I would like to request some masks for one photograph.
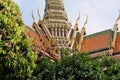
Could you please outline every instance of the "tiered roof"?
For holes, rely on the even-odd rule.
[[[113,32],[110,28],[109,30],[107,30],[93,34],[85,36],[83,41],[82,44],[81,52],[90,52],[91,53],[96,52],[107,49],[112,46],[111,45],[111,44],[113,36]]]
[[[103,31],[93,34],[84,36],[84,38],[82,44],[81,52],[88,52],[92,55],[91,56],[95,57],[99,55],[99,56],[107,54],[108,53],[103,52],[110,49],[109,48],[111,47],[111,45],[113,37],[113,31],[110,29]],[[116,59],[120,59],[120,53],[119,55],[120,51],[120,32],[117,32],[117,36],[115,44],[114,52],[113,54]],[[32,38],[33,38],[34,41],[36,46],[39,47],[40,47],[40,43],[42,42],[40,42],[38,34],[32,29],[28,27],[27,26],[27,31],[29,36]],[[77,37],[78,35],[80,37],[79,35],[81,34],[77,32]],[[79,40],[78,40],[78,36],[77,38],[77,40],[76,44],[77,44]]]

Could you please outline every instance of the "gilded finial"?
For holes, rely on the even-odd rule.
[[[37,8],[37,13],[39,17],[40,20],[42,20],[39,10],[39,8]]]
[[[33,14],[33,10],[32,12],[32,17],[34,21],[33,20],[32,28],[34,28],[34,30],[37,25]]]
[[[76,23],[78,23],[78,21],[80,18],[80,12],[78,12],[79,14],[77,20],[76,18]]]
[[[119,11],[119,15],[117,19],[116,20],[117,23],[120,18],[120,9]]]
[[[117,28],[118,31],[118,21],[120,18],[120,11],[119,9],[119,13],[118,17],[115,22],[115,25]]]
[[[32,17],[35,23],[35,19],[33,13],[33,9],[31,15],[32,13]]]
[[[86,20],[83,27],[85,27],[86,23],[87,25],[88,20],[88,16],[86,14]]]

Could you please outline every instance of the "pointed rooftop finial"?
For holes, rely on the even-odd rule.
[[[83,26],[84,28],[87,23],[88,21],[88,16],[86,14],[86,20]]]
[[[119,11],[119,15],[117,19],[116,20],[117,23],[120,18],[120,9]]]
[[[33,14],[33,9],[31,14],[32,14],[33,21],[34,19],[32,26],[33,29],[34,27],[34,30],[37,25]]]
[[[78,23],[78,21],[80,18],[80,12],[77,13],[79,14],[77,20],[76,18],[76,23]]]
[[[37,8],[37,13],[39,17],[40,20],[42,20],[40,13],[39,8]]]
[[[32,15],[32,17],[35,23],[35,19],[33,13],[33,9],[31,13]]]

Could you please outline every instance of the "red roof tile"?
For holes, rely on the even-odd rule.
[[[81,52],[90,52],[100,50],[107,48],[108,48],[108,44],[110,40],[112,30],[111,32],[111,30],[107,30],[107,31],[100,32],[95,34],[90,35],[85,37],[82,43]]]
[[[40,42],[38,34],[32,29],[28,27],[27,28],[27,33],[30,38],[32,38],[35,43],[35,45],[39,47],[41,44],[41,42]]]

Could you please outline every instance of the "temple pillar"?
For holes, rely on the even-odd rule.
[[[59,37],[61,37],[61,29],[59,27]]]
[[[50,28],[52,29],[52,35],[54,38],[54,28]]]
[[[66,36],[64,37],[67,37],[67,29],[65,29],[65,32]]]
[[[55,35],[57,38],[57,28],[55,28]]]
[[[64,27],[62,30],[62,37],[64,37]]]

